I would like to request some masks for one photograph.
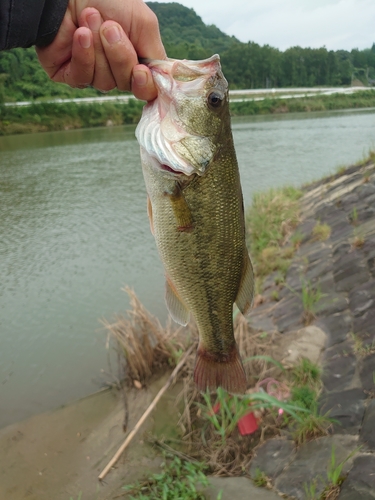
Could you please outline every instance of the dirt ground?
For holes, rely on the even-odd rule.
[[[23,422],[14,424],[0,430],[0,498],[8,500],[78,500],[108,500],[122,498],[123,494],[122,485],[128,484],[150,472],[158,471],[161,460],[157,453],[144,439],[146,431],[162,431],[164,426],[172,424],[168,409],[172,408],[176,394],[172,388],[159,404],[153,415],[144,425],[118,463],[116,468],[111,470],[103,482],[98,481],[97,477],[126,438],[122,428],[124,417],[124,406],[123,399],[117,390],[106,390],[54,411],[35,416]],[[163,377],[152,385],[149,390],[130,390],[127,394],[128,406],[130,410],[128,429],[132,429],[167,378]]]

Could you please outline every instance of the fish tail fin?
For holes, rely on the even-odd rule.
[[[213,353],[200,346],[198,348],[194,373],[194,380],[199,390],[204,391],[217,389],[219,386],[231,393],[245,393],[247,386],[246,377],[240,356],[236,345],[234,345],[232,350],[228,353]]]

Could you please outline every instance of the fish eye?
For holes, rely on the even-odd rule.
[[[222,104],[224,100],[224,96],[222,94],[215,91],[213,91],[208,95],[207,100],[208,104],[211,108],[215,108],[215,109],[219,108]]]

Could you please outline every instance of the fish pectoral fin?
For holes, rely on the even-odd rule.
[[[197,386],[200,391],[212,390],[216,390],[219,386],[231,393],[240,394],[245,393],[247,386],[246,376],[237,347],[234,343],[232,350],[225,353],[214,353],[208,350],[202,345],[198,347],[194,373],[194,380]]]
[[[149,196],[147,196],[147,212],[149,220],[151,233],[154,235],[153,216],[152,206],[151,201]]]
[[[186,326],[189,320],[190,313],[177,294],[173,285],[167,276],[166,283],[166,289],[165,298],[167,307],[170,314],[173,320],[182,326]]]
[[[185,199],[183,192],[180,185],[177,182],[172,193],[168,193],[177,224],[177,230],[183,232],[189,232],[193,230],[193,220],[191,211],[189,206]]]
[[[252,264],[249,256],[246,250],[244,256],[243,271],[241,281],[238,293],[235,302],[238,308],[243,315],[247,314],[251,307],[253,299],[254,291],[254,276]]]

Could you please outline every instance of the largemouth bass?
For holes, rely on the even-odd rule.
[[[201,390],[214,389],[220,386],[233,394],[246,391],[246,378],[233,334],[233,303],[244,314],[250,309],[253,296],[253,270],[245,244],[245,231],[243,201],[238,168],[231,130],[228,96],[228,85],[221,71],[219,56],[215,55],[206,60],[198,61],[177,60],[147,61],[159,93],[158,97],[144,107],[142,117],[135,133],[141,148],[142,168],[148,194],[148,212],[151,228],[166,274],[166,305],[173,319],[184,326],[188,323],[190,311],[198,324],[199,338],[194,377],[197,387]]]

